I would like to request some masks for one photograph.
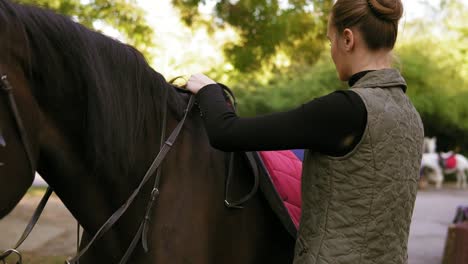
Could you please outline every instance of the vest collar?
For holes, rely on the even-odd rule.
[[[401,87],[404,92],[406,92],[407,85],[406,82],[398,70],[394,69],[384,69],[380,70],[369,72],[355,83],[351,88],[388,88]]]

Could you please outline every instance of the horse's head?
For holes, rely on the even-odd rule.
[[[39,8],[19,5],[8,1],[0,1],[0,74],[6,74],[13,88],[13,95],[18,105],[20,115],[26,127],[27,137],[33,146],[33,169],[29,164],[22,139],[5,93],[0,93],[0,127],[5,146],[0,145],[0,199],[1,217],[12,209],[31,184],[33,178],[32,171],[37,170],[63,201],[75,202],[79,190],[85,189],[96,196],[106,195],[100,189],[128,190],[127,178],[121,182],[116,180],[117,175],[143,174],[144,167],[139,164],[147,162],[159,147],[159,141],[156,136],[162,128],[160,118],[162,90],[169,87],[163,76],[151,69],[141,54],[131,47],[89,30],[67,18]],[[170,89],[168,104],[173,106],[182,99]],[[104,199],[102,207],[111,207],[107,203]]]
[[[29,57],[28,52],[25,32],[20,24],[14,19],[11,3],[1,0],[0,7],[0,76],[2,80],[0,84],[0,219],[13,209],[25,193],[32,183],[38,157],[39,139],[40,112],[31,90],[25,73],[24,66]]]
[[[424,140],[424,153],[435,153],[436,151],[436,137],[429,138],[425,137]]]
[[[0,114],[0,187],[1,192],[0,196],[1,200],[0,214],[0,218],[6,215],[20,200],[32,182],[36,164],[37,157],[38,135],[35,131],[38,125],[38,117],[34,102],[31,95],[27,93],[27,89],[21,85],[16,85],[16,89],[12,91],[11,95],[2,87],[1,95]],[[17,83],[22,81],[12,78]],[[15,115],[15,107],[19,108]],[[9,98],[15,98],[11,101]]]
[[[28,87],[26,80],[21,71],[16,70],[13,66],[5,65],[1,65],[0,70],[1,79],[0,86],[0,191],[1,204],[0,209],[0,218],[6,215],[17,204],[31,184],[35,173],[38,156],[39,135],[38,130],[40,119],[38,108],[36,103]]]

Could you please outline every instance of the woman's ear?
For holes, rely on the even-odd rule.
[[[346,51],[348,51],[348,52],[353,50],[355,41],[355,37],[352,30],[348,28],[345,28],[343,32],[343,45]]]

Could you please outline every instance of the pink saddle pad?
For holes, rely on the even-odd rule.
[[[452,155],[443,161],[445,161],[445,168],[450,169],[455,169],[457,165],[456,155]]]
[[[289,213],[289,215],[297,228],[298,228],[301,212],[301,183],[302,163],[292,151],[287,150],[285,151],[261,151],[259,154],[266,168],[277,191]]]

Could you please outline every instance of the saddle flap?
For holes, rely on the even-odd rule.
[[[301,213],[301,196],[300,189],[302,166],[302,162],[290,151],[263,151],[255,153],[255,157],[259,165],[261,173],[260,182],[260,188],[265,197],[273,210],[285,227],[288,232],[295,238],[296,237]]]

